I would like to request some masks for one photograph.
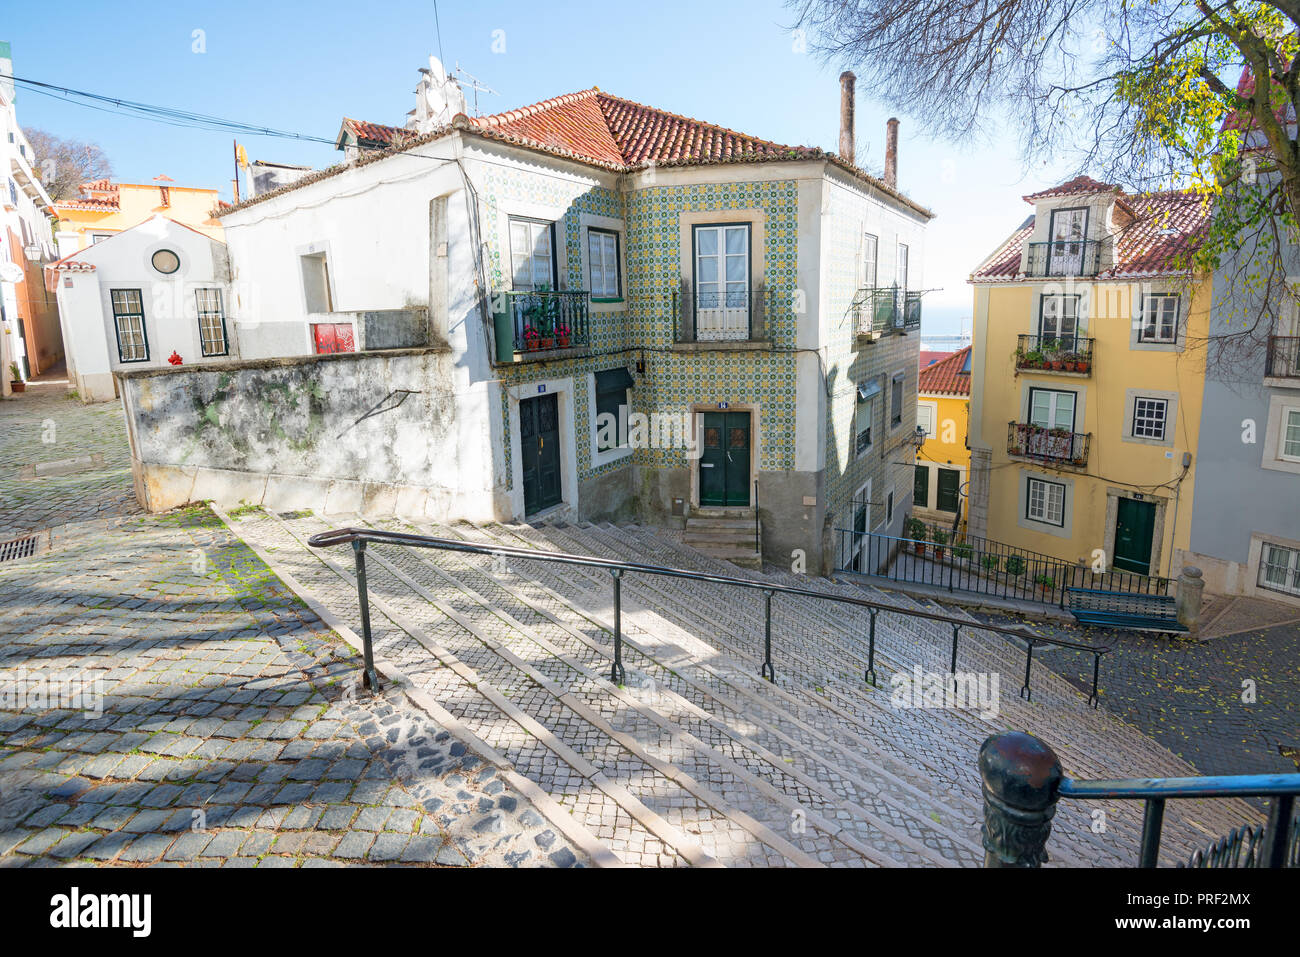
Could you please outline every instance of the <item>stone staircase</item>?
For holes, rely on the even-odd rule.
[[[982,861],[980,784],[974,758],[985,736],[1011,727],[1036,733],[1055,748],[1072,777],[1119,777],[1194,773],[1174,755],[1104,711],[1090,709],[1071,685],[1036,665],[1033,703],[1018,698],[1024,654],[974,626],[963,630],[958,668],[1001,676],[999,713],[892,707],[889,676],[896,671],[948,671],[950,626],[897,613],[880,613],[877,631],[878,689],[864,685],[866,611],[806,597],[778,595],[773,604],[774,683],[759,679],[764,630],[762,592],[694,581],[627,574],[621,587],[626,685],[611,685],[613,581],[607,570],[485,555],[368,545],[367,571],[376,654],[392,672],[400,672],[450,731],[533,790],[536,807],[600,863],[659,866],[978,866]],[[491,545],[572,552],[799,585],[831,594],[863,595],[859,586],[787,574],[746,570],[690,547],[680,531],[590,524],[476,525],[257,511],[229,519],[231,526],[336,628],[361,631],[352,556],[347,548],[311,549],[305,540],[317,532],[352,524]],[[1143,811],[1139,802],[1061,802],[1050,843],[1053,865],[1131,866],[1136,859]],[[1262,818],[1244,802],[1185,801],[1167,805],[1163,863],[1173,863],[1234,827]],[[874,594],[904,608],[930,607],[897,594]]]
[[[756,520],[753,509],[730,509],[709,508],[697,510],[686,519],[682,542],[708,556],[728,561],[744,567],[761,568],[761,523],[756,541]]]

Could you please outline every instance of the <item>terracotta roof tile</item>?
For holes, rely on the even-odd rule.
[[[1095,278],[1103,280],[1173,273],[1186,268],[1183,257],[1195,249],[1203,238],[1210,210],[1202,196],[1193,190],[1117,195],[1116,200],[1133,218],[1114,234],[1115,250],[1112,266],[1099,272]],[[1013,281],[1025,278],[1020,272],[1021,252],[1034,229],[1035,217],[1031,216],[970,275],[974,282]],[[1065,192],[1044,191],[1051,195],[1071,195]]]
[[[970,396],[971,373],[962,371],[973,347],[967,346],[920,370],[918,382],[918,394],[942,394]]]
[[[395,127],[344,117],[342,123],[343,130],[350,133],[359,141],[366,144],[374,144],[384,147],[396,145],[404,139],[414,135],[411,131],[403,127]]]
[[[1100,182],[1086,175],[1082,175],[1057,186],[1022,197],[1027,202],[1034,202],[1040,199],[1072,195],[1081,195],[1112,191],[1117,193],[1122,191],[1119,186]]]

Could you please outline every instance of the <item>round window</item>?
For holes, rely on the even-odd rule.
[[[178,270],[180,263],[179,258],[175,252],[167,249],[160,249],[153,254],[151,260],[153,267],[162,274],[172,274]]]

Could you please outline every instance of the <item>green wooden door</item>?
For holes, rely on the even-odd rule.
[[[1155,507],[1153,503],[1120,498],[1118,502],[1115,536],[1115,552],[1113,565],[1116,569],[1149,575],[1155,520]]]
[[[703,414],[704,441],[699,463],[700,477],[700,506],[749,506],[750,440],[750,413],[712,412]]]
[[[913,507],[926,510],[929,506],[929,479],[930,471],[927,465],[915,465],[914,482]]]
[[[958,511],[960,498],[960,483],[961,474],[958,470],[938,468],[937,496],[936,509],[941,511],[954,513]]]
[[[543,395],[537,397],[521,400],[519,406],[525,513],[532,514],[561,502],[560,451],[558,420],[558,401],[556,395]]]

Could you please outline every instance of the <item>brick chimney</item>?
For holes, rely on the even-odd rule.
[[[891,117],[887,122],[886,150],[883,179],[886,185],[897,190],[898,137],[899,120]]]
[[[840,76],[841,91],[839,153],[842,159],[856,166],[855,149],[855,141],[854,98],[856,77],[851,71],[844,71]]]

